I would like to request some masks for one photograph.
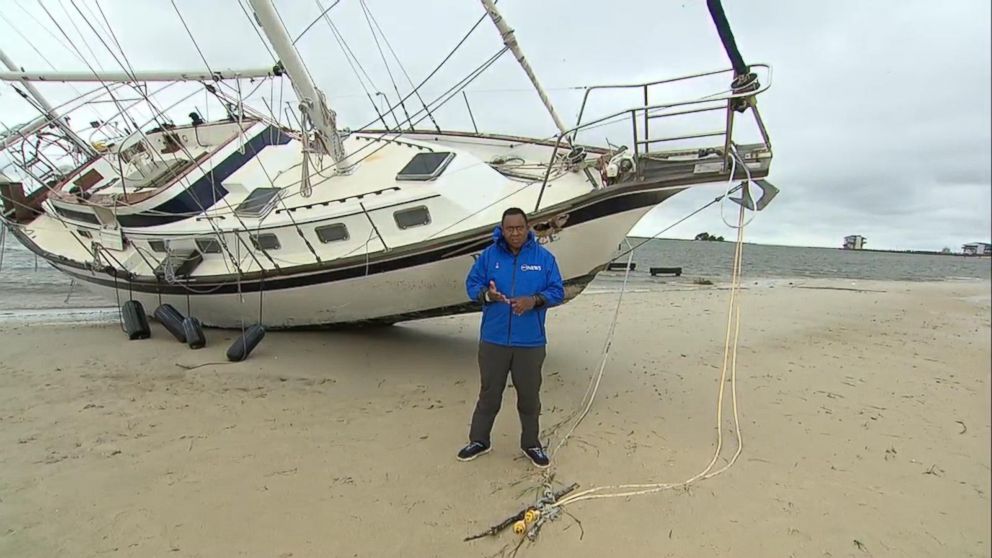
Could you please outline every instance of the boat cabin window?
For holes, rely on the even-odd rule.
[[[194,240],[199,251],[204,254],[213,253],[222,253],[221,243],[215,238],[205,237],[207,238],[198,238]]]
[[[149,243],[150,248],[155,252],[160,253],[167,253],[168,251],[167,245],[165,241],[161,240],[150,240]]]
[[[425,205],[413,208],[405,209],[394,212],[394,218],[397,225],[400,229],[406,229],[419,226],[427,225],[431,223],[431,219],[429,211]]]
[[[192,160],[184,159],[169,160],[165,161],[152,159],[151,157],[139,157],[132,160],[134,164],[128,163],[124,170],[126,174],[124,178],[123,186],[127,191],[134,192],[142,190],[154,190],[171,182],[191,168],[194,164]]]
[[[317,227],[316,226],[315,231],[319,239],[323,243],[328,243],[338,241],[344,241],[350,238],[346,225],[341,223]]]
[[[408,180],[425,181],[437,178],[444,170],[454,157],[455,154],[451,152],[429,152],[425,153],[418,153],[404,166],[396,176],[396,180]]]
[[[265,250],[276,250],[281,248],[278,238],[275,234],[269,233],[263,233],[265,234],[251,235],[251,241],[256,249]]]
[[[77,229],[77,232],[79,236],[83,238],[90,239],[92,238],[92,234],[89,231],[81,229]]]
[[[139,141],[132,145],[121,150],[119,155],[122,160],[127,163],[138,154],[141,153],[147,152],[147,149],[143,141]]]
[[[98,225],[101,223],[94,214],[66,209],[58,205],[54,205],[55,211],[59,214],[70,219],[76,220]]]

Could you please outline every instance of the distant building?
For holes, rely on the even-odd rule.
[[[962,249],[963,254],[967,256],[992,256],[992,244],[979,242],[977,243],[963,244]]]
[[[859,250],[863,249],[867,239],[860,235],[851,235],[845,237],[844,242],[843,248],[850,250]]]

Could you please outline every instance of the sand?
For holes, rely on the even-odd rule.
[[[0,325],[0,556],[270,557],[491,556],[517,541],[513,534],[467,543],[461,541],[530,503],[542,475],[520,457],[513,391],[508,389],[494,433],[494,452],[468,464],[453,459],[465,438],[478,384],[475,356],[478,315],[466,315],[358,333],[270,333],[247,362],[186,369],[176,366],[221,362],[232,332],[208,331],[209,347],[191,352],[155,324],[151,340],[128,342],[116,326]],[[629,499],[582,502],[568,508],[570,516],[547,525],[536,542],[523,545],[519,556],[988,556],[990,551],[990,315],[988,282],[906,283],[799,281],[752,284],[745,293],[738,385],[744,447],[740,460],[726,473],[683,490]],[[620,482],[680,481],[706,466],[714,448],[716,397],[726,315],[726,289],[678,284],[653,292],[626,293],[606,376],[591,413],[556,459],[556,481],[589,487]],[[597,364],[617,296],[608,292],[583,295],[548,318],[551,341],[545,372],[543,425],[549,426],[575,409]]]

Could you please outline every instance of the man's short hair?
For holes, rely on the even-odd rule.
[[[512,207],[506,210],[505,210],[501,218],[501,224],[505,219],[507,217],[513,215],[518,215],[524,218],[525,223],[529,223],[526,213],[521,209],[517,207]]]

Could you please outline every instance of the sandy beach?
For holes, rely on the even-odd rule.
[[[153,339],[129,342],[116,325],[44,326],[6,323],[0,333],[0,556],[268,557],[493,556],[517,541],[512,533],[468,543],[462,541],[531,503],[542,474],[521,458],[513,389],[508,389],[495,430],[493,453],[467,464],[453,458],[465,438],[479,383],[475,359],[478,315],[464,315],[360,332],[274,332],[245,363],[179,367],[222,362],[233,332],[209,330],[207,348],[191,352],[153,323]],[[739,462],[725,473],[682,490],[635,498],[580,502],[566,509],[572,516],[547,524],[536,542],[524,544],[518,556],[832,556],[988,556],[990,551],[990,313],[988,280],[935,283],[799,280],[746,285],[738,368],[738,390],[744,446]],[[555,481],[587,488],[604,484],[681,481],[705,467],[714,449],[717,388],[726,322],[727,289],[684,283],[625,295],[609,364],[593,410],[556,459]],[[550,426],[576,409],[599,359],[617,296],[614,292],[589,292],[549,315],[549,354],[544,371],[542,426]]]

